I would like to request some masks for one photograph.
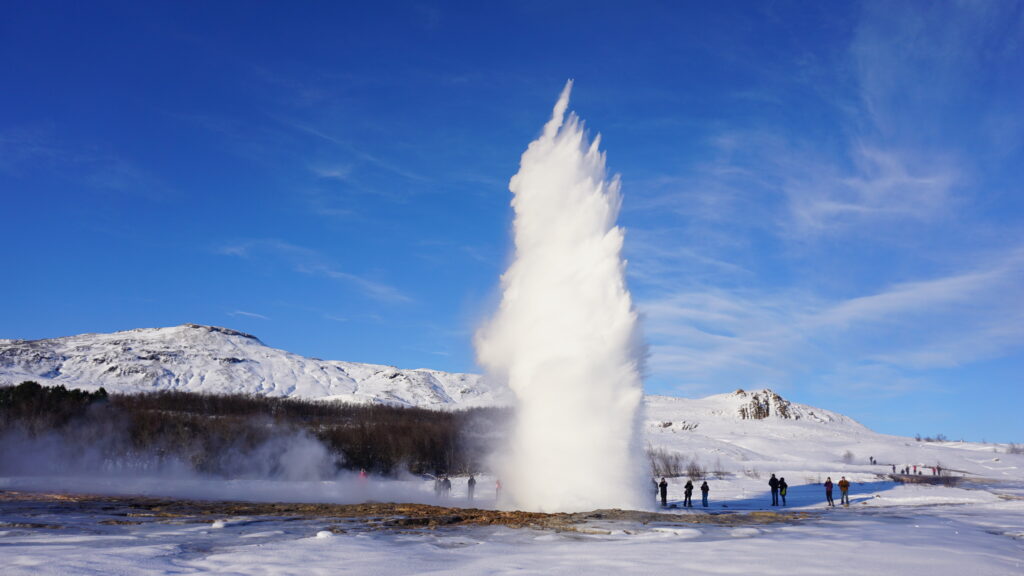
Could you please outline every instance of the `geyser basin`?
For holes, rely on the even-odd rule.
[[[599,136],[590,143],[576,114],[566,114],[572,82],[566,84],[540,137],[529,145],[509,186],[513,195],[515,256],[502,279],[503,297],[494,318],[476,334],[478,360],[491,376],[506,381],[517,398],[517,417],[508,453],[496,465],[504,486],[507,505],[522,509],[548,512],[592,510],[598,508],[642,508],[648,500],[639,443],[638,413],[642,397],[642,364],[644,347],[635,310],[626,285],[622,252],[625,231],[615,225],[621,203],[619,178],[607,176]]]

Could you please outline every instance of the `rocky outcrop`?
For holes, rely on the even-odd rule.
[[[738,415],[743,419],[761,420],[773,416],[783,419],[800,419],[800,414],[795,411],[791,410],[791,403],[769,389],[751,392],[739,389],[733,395],[744,400],[738,409]]]

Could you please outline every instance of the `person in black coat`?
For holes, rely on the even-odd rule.
[[[467,484],[468,498],[471,502],[474,498],[474,495],[476,483],[475,476],[471,474],[470,479],[469,477]]]
[[[702,503],[703,507],[708,507],[708,495],[710,489],[706,479],[701,486],[702,498]]]
[[[692,493],[694,488],[692,482],[688,479],[684,487],[684,507],[692,507]]]
[[[667,492],[668,484],[665,478],[663,476],[658,486],[659,486],[662,506],[667,506]]]
[[[778,501],[779,481],[773,472],[769,481],[769,485],[771,490],[772,502],[771,506],[778,506]]]
[[[785,506],[786,504],[786,497],[788,486],[783,476],[779,481],[779,494],[782,500],[782,505]]]

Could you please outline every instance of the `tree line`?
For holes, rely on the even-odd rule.
[[[29,381],[16,386],[0,388],[0,435],[14,431],[33,437],[54,433],[68,442],[89,443],[102,449],[111,459],[142,455],[177,459],[199,472],[231,476],[231,460],[224,455],[253,451],[278,435],[300,433],[316,438],[335,456],[337,468],[391,475],[406,471],[416,474],[461,474],[481,471],[489,454],[501,440],[512,411],[504,408],[477,408],[451,411],[369,404],[353,404],[237,394],[217,395],[175,391],[162,391],[134,394],[109,394],[103,389],[91,392],[57,386],[48,387]]]

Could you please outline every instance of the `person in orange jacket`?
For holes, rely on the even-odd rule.
[[[843,476],[839,482],[838,485],[841,491],[841,503],[849,507],[849,497],[848,493],[850,482]]]

